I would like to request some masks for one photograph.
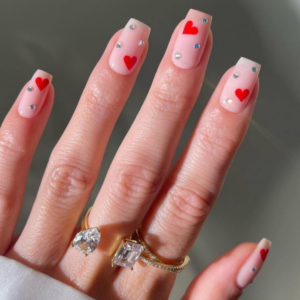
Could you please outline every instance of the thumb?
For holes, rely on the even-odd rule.
[[[271,242],[266,239],[262,239],[258,245],[253,243],[245,243],[238,246],[214,261],[197,276],[190,285],[182,299],[183,300],[236,300],[241,296],[244,288],[252,282],[262,267],[271,246]]]

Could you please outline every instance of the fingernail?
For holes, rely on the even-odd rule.
[[[52,75],[41,70],[37,70],[28,84],[20,102],[18,109],[20,116],[27,118],[32,118],[36,116],[40,111],[43,105],[47,95],[52,79]]]
[[[241,113],[245,108],[247,104],[257,80],[261,67],[261,65],[255,62],[248,59],[242,57],[237,63],[233,69],[225,85],[221,94],[220,101],[221,106],[227,110],[234,113]]]
[[[190,69],[196,66],[200,62],[209,34],[210,28],[212,21],[212,16],[196,10],[190,9],[183,23],[182,24],[177,37],[172,54],[172,60],[174,64],[178,67],[182,69]]]
[[[143,23],[137,20],[132,18],[126,25],[118,39],[109,59],[109,64],[112,69],[117,73],[123,75],[127,75],[132,73],[136,67],[145,47],[149,37],[151,29]]]
[[[264,238],[263,238],[250,256],[240,270],[237,277],[237,285],[244,289],[246,286],[253,282],[254,279],[262,267],[271,247],[272,243],[268,240]]]

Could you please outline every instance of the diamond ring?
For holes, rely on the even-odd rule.
[[[178,265],[171,265],[165,263],[154,254],[151,251],[148,246],[141,237],[139,229],[137,229],[134,235],[129,239],[123,239],[120,244],[111,261],[112,267],[116,266],[129,267],[133,270],[133,266],[138,259],[151,266],[165,270],[172,273],[179,273],[184,270],[190,260],[189,256],[186,256],[182,262]]]
[[[82,221],[81,226],[81,231],[77,233],[75,237],[71,243],[71,246],[86,256],[94,251],[97,247],[100,241],[101,233],[100,228],[98,227],[89,228],[88,225],[88,217],[92,207],[90,207],[85,214]]]

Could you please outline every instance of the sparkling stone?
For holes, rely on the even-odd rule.
[[[207,18],[203,18],[202,22],[205,24],[208,23],[208,19]]]
[[[87,256],[90,253],[94,251],[97,247],[100,241],[101,234],[98,228],[91,228],[86,230],[78,232],[77,234],[73,240],[72,245],[72,247],[76,247],[74,248],[80,252],[81,252]]]
[[[253,267],[252,270],[254,272],[256,272],[257,268],[255,267]]]
[[[31,92],[33,89],[33,87],[29,86],[28,85],[27,91]]]
[[[238,73],[234,73],[233,76],[235,79],[239,77],[239,74]]]
[[[128,27],[132,30],[136,29],[135,28],[135,24],[134,26],[133,24]]]
[[[139,43],[140,46],[143,46],[145,43],[142,39]]]
[[[144,249],[142,245],[128,241],[126,241],[121,247],[115,255],[113,259],[113,264],[116,265],[124,267],[132,267],[135,263]]]
[[[194,46],[195,49],[199,49],[200,48],[200,44],[198,43],[197,42]]]
[[[257,72],[257,68],[255,67],[253,67],[252,70],[253,72]]]
[[[175,55],[176,60],[177,58],[178,60],[181,56],[181,54],[177,53]]]
[[[233,100],[229,98],[224,101],[229,104],[230,104],[234,101]]]
[[[30,105],[29,108],[31,110],[35,110],[36,106],[34,105]]]
[[[122,45],[119,41],[116,45],[117,48],[121,48],[122,46]]]

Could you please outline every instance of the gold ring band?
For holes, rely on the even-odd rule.
[[[138,228],[133,236],[129,239],[123,239],[118,248],[113,256],[111,263],[113,268],[116,265],[124,267],[129,267],[133,270],[133,266],[138,259],[151,266],[161,269],[165,270],[172,273],[180,273],[186,267],[190,260],[189,256],[186,256],[182,262],[177,265],[173,265],[165,263],[153,253],[145,242],[141,237],[139,230]]]

